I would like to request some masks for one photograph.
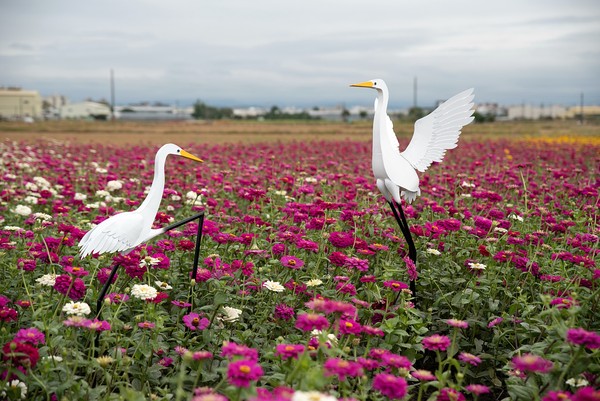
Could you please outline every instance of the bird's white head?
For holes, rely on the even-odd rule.
[[[159,153],[163,153],[167,155],[177,155],[199,162],[203,162],[203,160],[195,156],[184,150],[180,147],[174,144],[165,144],[159,149]]]
[[[387,87],[385,83],[382,79],[375,79],[350,85],[352,87],[370,88],[373,89],[380,91],[386,91]]]

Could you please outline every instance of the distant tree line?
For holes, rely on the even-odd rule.
[[[233,109],[224,107],[222,108],[210,106],[199,100],[197,100],[193,107],[192,117],[196,119],[205,119],[209,120],[218,119],[230,119],[234,117],[233,113]]]

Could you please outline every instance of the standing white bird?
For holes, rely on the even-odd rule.
[[[419,179],[416,170],[423,172],[434,162],[441,162],[447,150],[455,148],[462,128],[474,120],[473,113],[473,88],[469,89],[454,96],[443,103],[430,114],[416,121],[413,136],[407,148],[401,152],[398,141],[393,129],[393,124],[387,113],[389,95],[387,86],[381,78],[350,85],[354,87],[371,88],[377,91],[374,108],[372,156],[372,167],[378,188],[388,202],[409,246],[409,257],[416,264],[416,249],[401,206],[401,196],[410,204],[420,194]],[[411,289],[415,294],[415,283],[411,280]]]
[[[79,243],[81,258],[94,253],[100,254],[110,252],[128,253],[136,247],[152,238],[165,232],[166,228],[156,229],[151,229],[161,201],[165,183],[165,174],[164,169],[166,160],[169,155],[178,155],[199,162],[204,161],[173,144],[165,144],[156,152],[153,181],[147,196],[138,209],[128,212],[119,213],[102,222],[86,233]]]

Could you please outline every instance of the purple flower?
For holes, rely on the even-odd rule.
[[[297,270],[302,268],[304,265],[304,261],[294,256],[288,256],[290,255],[281,257],[280,261],[282,265],[291,269]]]
[[[28,343],[34,345],[45,344],[45,336],[42,332],[35,328],[28,328],[24,329],[21,329],[15,334],[14,341],[25,343]]]
[[[206,329],[209,325],[210,321],[206,318],[201,318],[197,313],[191,312],[190,314],[184,315],[182,319],[186,327],[187,327],[191,330],[198,330],[200,331]]]
[[[408,386],[406,381],[404,378],[385,373],[379,373],[374,376],[373,381],[372,387],[379,392],[390,399],[401,399],[406,396]]]
[[[231,362],[228,367],[227,376],[229,383],[237,387],[249,387],[251,382],[260,379],[263,374],[263,369],[253,360],[238,360],[240,361]]]

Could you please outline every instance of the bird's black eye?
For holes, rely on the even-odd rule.
[[[180,149],[177,149],[177,153],[181,152],[180,151]]]
[[[375,82],[372,84],[375,86],[378,84]]]

